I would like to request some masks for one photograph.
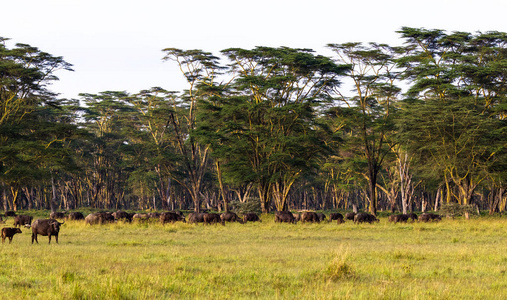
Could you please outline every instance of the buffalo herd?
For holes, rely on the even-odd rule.
[[[37,235],[48,236],[49,244],[53,235],[57,244],[61,225],[65,222],[59,222],[58,219],[75,221],[80,220],[84,220],[86,224],[91,225],[111,223],[120,221],[127,222],[143,222],[155,220],[162,224],[180,222],[188,223],[192,224],[201,223],[205,225],[220,224],[224,226],[226,222],[236,222],[242,224],[249,222],[263,222],[255,212],[244,213],[242,217],[233,212],[216,213],[208,212],[195,212],[189,213],[187,217],[180,211],[171,211],[159,213],[155,212],[151,213],[129,213],[121,210],[114,212],[100,212],[92,213],[86,216],[79,212],[72,212],[67,215],[62,212],[52,212],[48,219],[38,219],[32,222],[33,217],[28,215],[17,215],[12,211],[6,211],[5,217],[14,217],[14,227],[5,227],[1,229],[2,244],[7,237],[11,243],[14,235],[18,233],[22,233],[20,227],[26,227],[31,229],[32,233],[32,242],[38,243]],[[343,223],[347,220],[351,221],[355,224],[364,223],[375,223],[380,221],[375,215],[364,212],[348,212],[343,215],[340,213],[330,213],[328,217],[323,213],[319,213],[311,211],[303,211],[295,213],[288,211],[276,211],[274,219],[275,223],[287,223],[296,224],[297,222],[306,223],[319,223],[324,221],[331,222],[336,221],[338,225]],[[441,220],[441,216],[433,213],[424,213],[420,215],[413,213],[407,214],[393,214],[388,217],[388,221],[392,223],[421,222],[437,222]],[[0,224],[5,222],[0,215]]]

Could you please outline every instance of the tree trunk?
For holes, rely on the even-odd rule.
[[[8,211],[8,206],[7,195],[6,190],[4,186],[2,186],[2,196],[3,206],[4,212]]]
[[[52,197],[50,201],[50,208],[52,213],[56,212],[57,197],[56,194],[56,186],[55,184],[53,174],[51,177],[52,193]]]
[[[219,183],[220,195],[222,199],[223,203],[224,210],[225,212],[229,212],[229,205],[226,193],[227,193],[224,187],[221,168],[220,163],[217,159],[215,163],[217,173],[218,183]]]
[[[370,203],[369,210],[372,215],[376,216],[377,210],[377,191],[376,189],[378,172],[379,170],[376,164],[376,162],[372,161],[371,162],[372,158],[369,158],[368,167],[368,177],[369,191]]]
[[[266,214],[269,213],[269,208],[271,203],[270,194],[270,190],[271,188],[269,183],[262,183],[258,185],[258,193],[261,204],[262,213]]]
[[[436,195],[434,209],[435,212],[438,211],[438,204],[440,200],[441,202],[442,194],[442,186],[439,186],[437,190]]]

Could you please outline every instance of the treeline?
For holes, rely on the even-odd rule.
[[[507,147],[506,120],[507,34],[502,32],[468,33],[403,27],[399,32],[404,46],[354,43],[328,44],[333,56],[319,55],[309,49],[258,47],[251,49],[232,48],[221,51],[220,57],[201,50],[164,49],[164,59],[180,69],[188,85],[185,90],[176,92],[154,87],[135,94],[118,91],[107,91],[97,94],[81,94],[79,99],[61,99],[49,89],[58,69],[72,70],[72,64],[24,43],[8,49],[4,38],[0,38],[0,195],[4,210],[31,209],[73,209],[85,206],[104,209],[229,209],[231,205],[258,203],[263,212],[292,209],[364,209],[374,214],[379,210],[397,210],[404,213],[414,210],[438,210],[443,205],[454,205],[466,211],[480,209],[494,213],[506,210]]]

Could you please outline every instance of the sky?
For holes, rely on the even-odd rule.
[[[478,32],[495,31],[507,32],[507,0],[425,0],[421,1],[377,0],[287,0],[258,0],[252,1],[230,0],[135,0],[1,0],[0,37],[11,38],[6,47],[13,48],[15,43],[28,44],[54,56],[60,56],[73,65],[74,72],[59,71],[55,74],[60,79],[48,88],[63,98],[78,98],[79,93],[97,93],[105,91],[126,91],[132,94],[155,86],[174,91],[181,91],[187,86],[175,62],[162,60],[164,48],[199,49],[219,55],[219,51],[230,47],[253,48],[257,46],[310,48],[323,55],[333,55],[324,45],[331,43],[360,42],[374,42],[401,45],[402,41],[396,31],[404,26],[452,31]]]

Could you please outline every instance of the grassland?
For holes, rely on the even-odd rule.
[[[83,222],[67,222],[62,226],[59,244],[47,242],[47,237],[39,237],[39,245],[31,245],[29,229],[15,236],[12,244],[6,243],[0,246],[0,294],[2,299],[335,299],[507,299],[507,218],[486,218],[467,220],[444,220],[439,223],[389,224],[384,217],[379,224],[354,225],[351,221],[341,225],[334,223],[308,224],[274,224],[272,216],[263,216],[263,223],[233,224],[210,226],[183,224],[114,224],[98,226],[85,226]]]

